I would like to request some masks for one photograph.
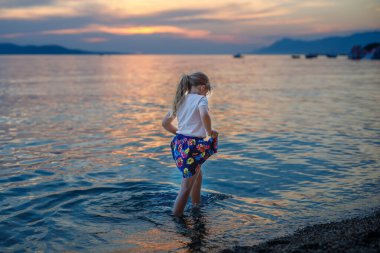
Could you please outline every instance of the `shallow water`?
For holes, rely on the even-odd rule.
[[[353,216],[380,204],[380,80],[380,62],[350,61],[342,57],[335,59],[293,60],[286,56],[247,56],[242,59],[234,59],[228,55],[157,56],[141,55],[120,56],[0,56],[0,252],[59,252],[63,251],[86,252],[156,251],[160,252],[215,251],[236,245],[250,245],[291,232],[301,226]],[[203,204],[199,211],[186,208],[186,218],[178,220],[171,217],[171,208],[182,179],[172,160],[169,148],[171,136],[162,129],[161,120],[168,109],[180,73],[201,70],[208,74],[216,89],[209,99],[214,128],[220,131],[219,152],[203,165],[204,178],[202,196]]]

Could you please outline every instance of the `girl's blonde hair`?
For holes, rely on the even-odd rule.
[[[211,91],[211,86],[208,78],[204,73],[200,72],[196,72],[189,75],[184,74],[181,78],[179,84],[178,83],[177,89],[173,103],[172,108],[171,115],[176,116],[178,109],[182,103],[186,94],[190,91],[193,86],[205,85],[209,92]]]

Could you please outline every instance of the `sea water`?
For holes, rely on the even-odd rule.
[[[343,57],[332,59],[321,57],[312,60],[300,59],[295,60],[288,56],[262,56],[248,55],[236,60],[229,55],[152,55],[32,56],[21,55],[17,56],[0,56],[0,252],[121,252],[125,251],[158,252],[216,251],[236,245],[251,245],[295,231],[298,227],[349,217],[380,205],[380,61],[351,61]],[[162,128],[161,121],[169,109],[180,75],[200,70],[208,75],[214,87],[209,103],[214,128],[220,132],[219,152],[203,165],[202,207],[194,211],[189,204],[183,219],[174,219],[170,212],[181,183],[181,176],[172,159],[169,146],[172,136]]]

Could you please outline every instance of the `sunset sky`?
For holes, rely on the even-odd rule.
[[[32,44],[37,45],[56,44],[77,49],[143,53],[223,53],[246,52],[269,44],[284,37],[304,39],[314,39],[334,35],[347,35],[355,32],[380,30],[380,0],[340,0],[334,1],[312,0],[308,1],[296,0],[209,0],[205,1],[193,0],[169,1],[155,0],[21,0],[0,0],[0,42],[10,42],[22,45]]]

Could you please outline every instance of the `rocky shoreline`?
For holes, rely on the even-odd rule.
[[[271,252],[290,253],[302,252],[323,253],[327,252],[364,253],[380,252],[380,207],[371,211],[370,214],[364,217],[357,217],[336,222],[332,222],[324,224],[318,224],[299,229],[293,234],[277,238],[252,246],[245,247],[237,246],[233,248],[220,251],[220,253],[267,253]]]

